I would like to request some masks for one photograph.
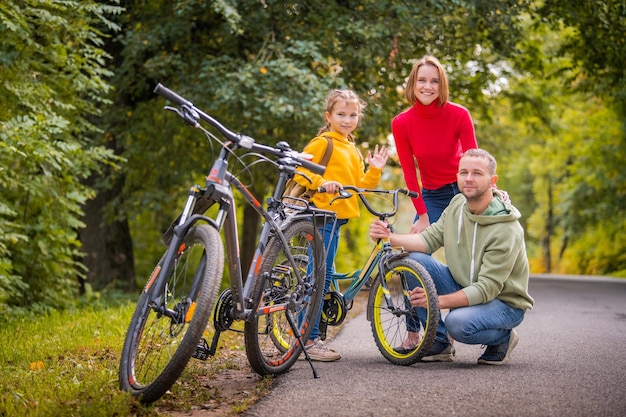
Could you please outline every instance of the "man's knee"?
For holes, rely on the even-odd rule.
[[[461,342],[465,341],[471,338],[472,332],[469,323],[467,315],[462,313],[461,309],[452,310],[448,313],[445,319],[445,326],[447,331],[453,339],[457,340]]]

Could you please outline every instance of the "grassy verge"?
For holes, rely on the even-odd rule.
[[[224,409],[222,415],[237,414],[270,388],[271,380],[259,378],[249,370],[243,349],[243,340],[237,333],[227,332],[222,340],[223,346],[215,359],[203,362],[193,360],[168,394],[152,406],[143,406],[128,394],[120,390],[118,384],[118,367],[123,340],[135,305],[129,302],[115,306],[94,306],[75,311],[57,312],[46,316],[5,323],[0,330],[0,416],[163,416],[191,410],[195,407],[209,410]],[[248,382],[246,389],[241,389],[241,381]]]
[[[93,305],[79,310],[62,312],[4,323],[0,329],[0,416],[81,416],[134,416],[149,417],[193,415],[197,412],[204,416],[232,416],[243,412],[271,388],[272,378],[262,379],[252,371],[247,362],[242,333],[226,332],[222,334],[217,357],[204,362],[192,359],[181,376],[168,393],[153,405],[144,406],[118,387],[118,368],[123,341],[135,306],[134,302],[127,301],[116,305]],[[360,296],[355,302],[354,309],[348,313],[347,321],[361,312],[365,302]],[[341,327],[330,327],[328,336],[331,340]]]

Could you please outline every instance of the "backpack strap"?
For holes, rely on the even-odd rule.
[[[324,152],[323,156],[320,162],[320,165],[322,165],[326,167],[328,164],[333,151],[334,146],[332,138],[331,138],[327,136],[322,136],[327,139],[327,145]]]
[[[327,141],[327,145],[325,149],[321,160],[319,164],[325,167],[328,165],[331,156],[334,148],[334,146],[332,138],[327,136],[323,136]],[[300,197],[308,201],[316,192],[316,190],[311,189],[307,189]],[[291,178],[290,181],[294,181]]]

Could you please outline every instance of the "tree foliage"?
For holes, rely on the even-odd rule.
[[[158,81],[176,90],[232,128],[270,145],[285,139],[295,148],[302,148],[323,124],[323,101],[331,88],[352,88],[368,102],[364,123],[357,131],[357,139],[365,148],[376,143],[387,143],[391,118],[405,108],[403,85],[414,61],[426,53],[438,55],[449,67],[453,95],[456,101],[475,107],[477,114],[488,105],[481,91],[494,83],[503,73],[494,69],[499,57],[506,56],[522,32],[514,30],[524,1],[445,1],[403,2],[371,0],[359,1],[265,1],[211,2],[189,0],[183,1],[124,2],[127,12],[121,20],[122,34],[111,41],[107,49],[116,57],[113,63],[116,106],[106,112],[116,150],[129,160],[124,174],[123,211],[132,223],[132,232],[156,242],[158,236],[147,234],[143,223],[150,218],[165,229],[179,204],[172,196],[183,195],[192,178],[201,178],[208,168],[210,147],[172,115],[157,113],[164,102],[151,92]],[[271,167],[256,166],[249,184],[260,194],[266,194],[274,176]],[[245,215],[244,242],[253,244],[256,225],[254,216]],[[147,274],[152,266],[145,265],[139,274]],[[155,247],[145,242],[135,242],[143,247]]]
[[[102,48],[102,29],[112,30],[115,26],[103,17],[120,9],[91,1],[7,1],[0,2],[0,36],[2,40],[0,56],[0,94],[2,101],[0,114],[0,316],[25,308],[40,309],[65,305],[75,297],[78,277],[82,276],[80,246],[76,232],[83,224],[81,206],[93,193],[80,182],[104,163],[111,163],[116,159],[102,148],[90,146],[90,137],[99,132],[90,120],[108,87],[106,79],[110,74],[103,64],[107,57]]]
[[[623,164],[626,156],[625,5],[618,1],[447,0],[401,1],[360,0],[306,1],[248,0],[59,1],[1,1],[0,108],[0,306],[5,312],[27,306],[58,306],[74,296],[78,277],[100,287],[120,286],[133,288],[148,273],[162,250],[159,233],[169,225],[192,183],[202,183],[216,148],[170,113],[160,110],[166,102],[152,92],[158,82],[173,88],[231,128],[271,145],[283,139],[299,150],[323,125],[323,100],[331,88],[353,88],[368,104],[364,121],[356,133],[364,151],[374,144],[388,142],[391,118],[405,108],[404,84],[414,61],[426,53],[436,55],[447,68],[452,100],[468,107],[473,114],[479,145],[493,151],[499,162],[501,183],[522,211],[535,270],[598,273],[626,270],[621,242],[609,248],[603,243],[623,234],[626,191]],[[230,166],[259,195],[267,195],[276,174],[270,165],[258,165],[246,172],[246,159]],[[259,220],[241,209],[243,254],[254,245]],[[370,244],[362,229],[347,230],[345,247],[358,253]],[[385,175],[386,186],[403,185],[396,162],[391,161]]]
[[[522,190],[521,200],[516,200],[527,215],[529,236],[541,245],[541,253],[536,255],[536,271],[600,274],[614,273],[625,269],[624,258],[616,254],[623,253],[624,245],[615,236],[624,232],[624,212],[626,194],[623,161],[626,157],[626,136],[619,98],[623,83],[615,82],[623,71],[618,63],[595,57],[598,49],[610,51],[621,48],[619,38],[615,46],[615,36],[594,40],[595,45],[586,45],[592,35],[580,36],[581,29],[598,17],[591,10],[598,9],[601,17],[610,7],[618,14],[610,18],[616,26],[602,29],[623,35],[626,22],[619,17],[617,3],[598,1],[573,4],[569,2],[546,2],[546,7],[537,9],[534,16],[526,22],[526,36],[517,47],[520,53],[513,56],[512,67],[516,68],[516,75],[508,78],[509,88],[494,99],[494,111],[500,118],[496,125],[507,127],[512,147],[502,143],[507,151],[504,160],[508,169],[513,168],[514,184]],[[603,247],[606,240],[613,242],[613,250],[603,254],[588,247]],[[557,14],[564,6],[569,11]]]
[[[593,92],[613,102],[623,117],[626,113],[626,65],[626,4],[620,0],[600,0],[580,2],[572,2],[565,0],[544,1],[536,12],[547,20],[554,29],[572,28],[572,31],[566,31],[562,39],[559,55],[567,54],[572,57],[572,77],[567,80],[577,88]]]

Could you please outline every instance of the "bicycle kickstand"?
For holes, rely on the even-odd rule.
[[[288,321],[293,331],[296,336],[298,341],[302,346],[305,357],[309,364],[312,370],[314,378],[320,378],[316,371],[314,367],[311,359],[308,353],[305,348],[305,343],[302,338],[293,315],[291,309],[287,309],[286,314]]]

